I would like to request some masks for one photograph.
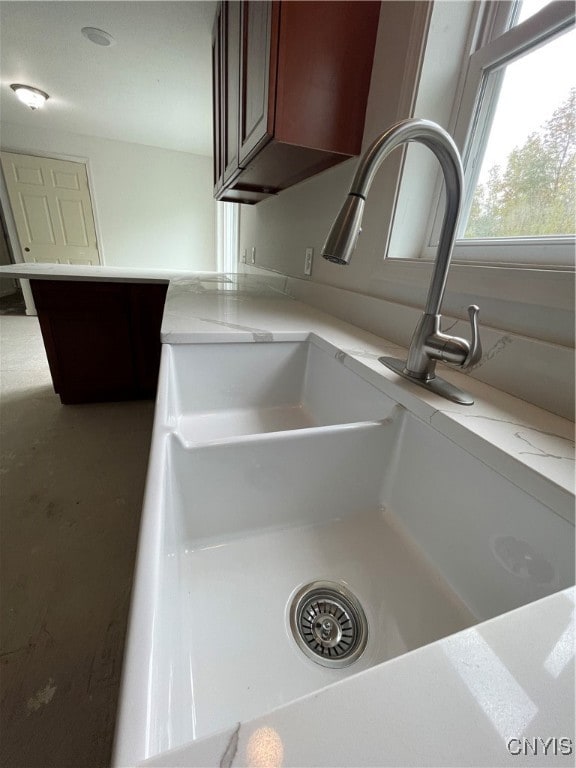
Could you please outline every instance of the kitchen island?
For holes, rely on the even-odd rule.
[[[170,280],[188,273],[148,269],[47,264],[24,264],[2,267],[2,276],[29,279],[55,391],[63,404],[155,398],[160,358],[160,328],[167,287]]]

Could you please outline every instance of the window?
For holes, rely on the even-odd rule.
[[[540,0],[524,0],[524,2],[482,4],[476,21],[474,53],[470,57],[459,101],[458,117],[453,132],[457,143],[463,147],[466,196],[454,255],[456,259],[565,266],[573,264],[576,202],[576,101],[574,4],[570,2],[544,3]]]

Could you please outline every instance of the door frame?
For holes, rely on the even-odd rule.
[[[8,146],[1,146],[0,151],[10,153],[79,163],[85,165],[91,203],[100,262],[102,266],[106,264],[103,247],[96,201],[93,191],[93,178],[89,158],[41,150],[25,150]],[[25,263],[21,250],[15,222],[4,175],[0,169],[0,203],[4,217],[5,229],[12,255],[15,263]],[[21,279],[20,283],[26,304],[26,315],[37,315],[32,294],[28,280]]]

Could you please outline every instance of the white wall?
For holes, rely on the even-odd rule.
[[[216,269],[215,236],[215,203],[212,196],[212,161],[210,157],[70,133],[50,131],[2,122],[0,126],[0,147],[5,150],[58,156],[63,155],[70,159],[87,160],[102,261],[109,266],[136,266],[204,271]]]

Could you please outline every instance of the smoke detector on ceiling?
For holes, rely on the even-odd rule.
[[[106,31],[92,27],[85,27],[81,29],[82,35],[94,44],[105,47],[111,46],[116,43],[115,39]]]

